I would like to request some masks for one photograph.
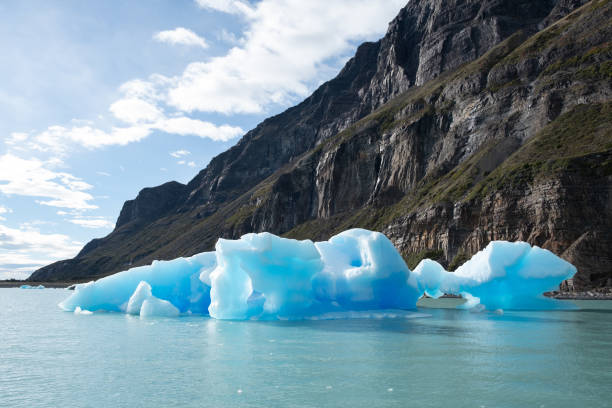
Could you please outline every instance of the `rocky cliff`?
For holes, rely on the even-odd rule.
[[[235,238],[246,232],[266,230],[291,237],[321,239],[346,228],[359,226],[384,231],[402,252],[411,267],[424,256],[435,258],[452,268],[494,239],[523,240],[548,248],[574,263],[580,269],[573,285],[579,289],[612,285],[612,119],[611,5],[609,0],[484,0],[412,0],[390,24],[386,36],[376,43],[364,43],[337,77],[323,85],[301,104],[265,121],[244,136],[237,145],[217,157],[186,186],[175,182],[145,190],[124,205],[114,231],[107,237],[90,242],[75,259],[55,263],[32,274],[31,280],[87,279],[106,275],[133,266],[212,249],[218,236]]]

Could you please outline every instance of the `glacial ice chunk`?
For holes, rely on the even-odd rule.
[[[313,305],[314,298],[312,287],[313,277],[323,269],[321,257],[312,241],[299,241],[283,238],[267,233],[245,235],[239,240],[229,240],[221,239],[216,243],[217,267],[210,275],[211,283],[211,303],[209,308],[210,316],[221,319],[245,319],[261,315],[269,317],[288,316],[303,316]]]
[[[129,314],[140,315],[140,317],[165,316],[168,317],[178,316],[180,312],[174,305],[166,300],[159,299],[153,296],[151,286],[145,281],[141,281],[132,295],[129,300],[125,312]]]
[[[303,318],[324,313],[352,310],[385,309],[395,308],[414,309],[420,294],[417,289],[408,282],[410,271],[393,245],[383,234],[361,229],[353,229],[335,236],[325,242],[299,241],[278,237],[269,233],[247,234],[239,240],[219,240],[216,246],[217,266],[211,275],[211,304],[209,310],[211,316],[219,319],[278,318]]]
[[[155,316],[166,317],[174,317],[180,314],[179,310],[169,302],[165,300],[159,299],[153,296],[151,296],[143,301],[142,306],[140,312],[140,317],[151,317]]]
[[[92,312],[88,310],[82,309],[81,308],[77,306],[74,311],[74,314],[77,315],[90,315],[94,314]]]
[[[45,286],[43,285],[34,286],[28,285],[22,285],[21,284],[20,289],[45,289]]]
[[[216,266],[216,258],[214,252],[206,252],[187,258],[180,258],[169,261],[155,261],[150,265],[133,268],[98,280],[76,286],[74,293],[59,305],[63,310],[74,311],[77,306],[87,310],[98,311],[127,312],[129,301],[139,285],[143,281],[150,285],[152,296],[170,302],[182,313],[189,312],[203,314],[207,313],[210,300],[210,286],[200,280],[200,276],[205,270],[212,269]],[[134,312],[136,303],[132,308]]]
[[[512,243],[501,241],[492,242],[454,272],[448,272],[437,262],[425,259],[411,272],[394,246],[382,233],[353,228],[323,242],[299,241],[279,237],[268,233],[248,234],[237,240],[218,240],[215,251],[131,269],[84,285],[78,285],[74,293],[59,305],[66,310],[117,311],[144,316],[156,315],[173,316],[182,313],[208,314],[217,319],[298,319],[334,316],[373,315],[371,311],[406,310],[415,309],[417,301],[422,294],[438,297],[446,293],[461,295],[467,299],[466,307],[494,310],[541,308],[556,308],[554,304],[542,297],[542,293],[556,288],[560,282],[573,276],[576,271],[575,267],[546,250],[521,242]]]
[[[494,241],[453,272],[448,272],[437,262],[430,260],[423,260],[413,271],[414,278],[421,291],[433,297],[437,297],[444,293],[460,295],[468,299],[467,308],[480,303],[489,310],[502,309],[554,308],[554,301],[543,297],[543,292],[556,289],[561,282],[572,277],[577,272],[575,267],[547,250],[521,242]]]
[[[387,309],[414,309],[421,294],[416,286],[409,279],[410,271],[399,253],[389,239],[383,234],[362,229],[353,229],[341,233],[324,242],[317,242],[315,245],[321,256],[324,266],[323,270],[315,276],[313,284],[317,299],[324,302],[336,302],[340,306],[348,310]]]
[[[141,281],[132,295],[129,300],[126,309],[126,313],[135,315],[140,314],[142,305],[144,301],[152,297],[152,290],[150,285],[146,281]]]

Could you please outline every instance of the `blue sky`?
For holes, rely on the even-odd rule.
[[[242,135],[262,120],[304,99],[321,83],[335,76],[360,42],[378,39],[407,0],[257,0],[55,0],[9,0],[0,2],[0,50],[0,199],[0,279],[26,277],[35,269],[50,262],[74,256],[87,241],[110,233],[124,201],[135,197],[140,189],[173,180],[186,183],[213,158],[237,142]]]

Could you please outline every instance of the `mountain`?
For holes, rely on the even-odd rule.
[[[88,243],[76,257],[41,268],[29,278],[34,281],[94,279],[158,259],[170,259],[213,249],[218,237],[235,238],[247,232],[267,231],[293,238],[325,239],[346,228],[361,227],[383,231],[401,251],[411,268],[423,257],[435,258],[452,269],[492,240],[522,240],[547,248],[576,265],[579,271],[572,283],[576,290],[612,286],[612,35],[612,4],[605,0],[411,0],[390,24],[387,33],[379,42],[362,44],[337,77],[324,84],[302,103],[262,122],[230,149],[216,157],[187,186],[176,182],[145,189],[124,205],[112,234]]]

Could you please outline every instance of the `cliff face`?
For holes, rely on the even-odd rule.
[[[323,239],[345,228],[360,226],[384,231],[405,255],[410,267],[426,255],[453,267],[494,239],[523,240],[548,248],[574,263],[580,270],[574,282],[579,289],[612,284],[612,266],[612,136],[610,19],[612,10],[609,0],[580,1],[464,0],[413,0],[400,12],[381,41],[363,44],[339,75],[299,105],[263,122],[231,149],[217,157],[186,186],[174,182],[142,191],[136,199],[125,203],[115,229],[109,236],[89,243],[76,258],[42,268],[30,278],[34,280],[84,279],[109,274],[129,267],[211,249],[219,236],[235,238],[244,233],[263,230],[298,238]]]
[[[378,42],[363,44],[337,77],[322,86],[303,102],[281,114],[266,120],[255,129],[247,133],[237,145],[217,157],[189,183],[190,197],[184,208],[202,206],[206,215],[218,208],[217,204],[226,202],[240,195],[293,159],[346,128],[414,85],[421,85],[445,71],[449,71],[475,59],[519,29],[535,32],[554,8],[555,1],[501,0],[422,0],[410,2],[390,24],[387,35]]]

